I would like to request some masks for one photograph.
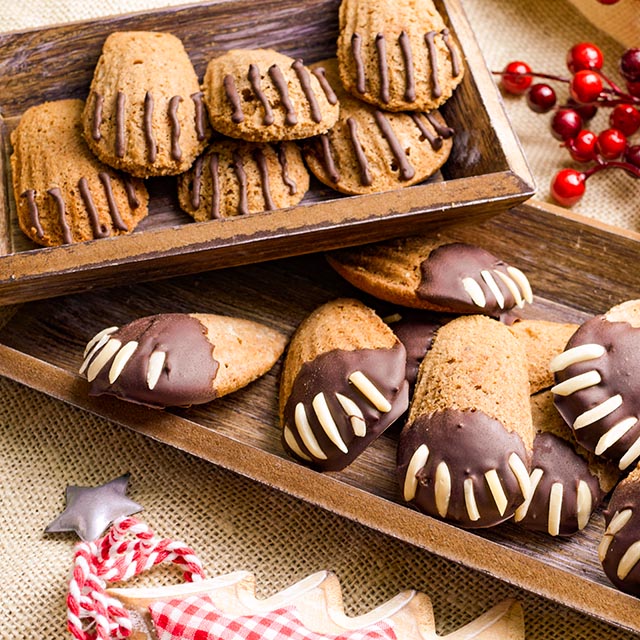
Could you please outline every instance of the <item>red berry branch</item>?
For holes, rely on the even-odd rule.
[[[587,178],[605,169],[619,169],[636,178],[640,178],[640,145],[630,143],[628,139],[640,130],[640,48],[630,48],[620,58],[619,71],[625,82],[626,90],[602,73],[604,58],[601,50],[595,44],[585,42],[574,45],[568,52],[566,62],[572,77],[568,78],[533,71],[526,62],[512,61],[500,72],[502,88],[508,93],[526,96],[527,104],[532,111],[542,114],[553,112],[550,120],[551,134],[565,146],[574,161],[587,165],[584,170],[564,169],[556,173],[552,180],[551,191],[553,198],[563,206],[572,206],[580,200],[585,191]],[[609,128],[596,134],[585,126],[601,108],[611,109],[609,116]],[[565,103],[559,105],[556,91],[549,83],[537,82],[533,79],[542,79],[568,86],[569,95]]]

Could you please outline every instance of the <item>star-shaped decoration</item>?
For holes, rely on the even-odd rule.
[[[66,489],[66,509],[46,527],[45,533],[51,533],[75,531],[83,541],[92,541],[100,537],[113,521],[123,516],[128,516],[142,511],[143,507],[126,497],[126,492],[130,474],[125,474],[103,485],[96,487],[88,487],[69,485]]]

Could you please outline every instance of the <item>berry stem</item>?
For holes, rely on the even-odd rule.
[[[640,167],[636,167],[628,163],[620,161],[611,161],[603,162],[602,160],[598,159],[596,164],[586,171],[582,172],[585,180],[596,173],[603,170],[611,168],[618,168],[623,170],[630,174],[633,177],[640,178]]]
[[[570,80],[566,78],[550,74],[534,72],[529,72],[525,73],[518,74],[519,76],[546,79],[549,80],[553,80],[569,84]],[[492,74],[495,75],[501,76],[506,73],[503,71],[492,71]]]

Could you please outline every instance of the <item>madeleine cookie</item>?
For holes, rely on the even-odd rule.
[[[286,142],[274,144],[245,142],[234,140],[221,140],[212,143],[205,153],[197,159],[192,168],[178,178],[178,193],[180,206],[197,221],[215,219],[266,211],[293,206],[301,201],[309,187],[309,175],[302,160],[301,152],[294,142]]]
[[[83,117],[85,139],[93,152],[105,163],[140,177],[178,174],[187,170],[204,148],[210,134],[197,76],[181,40],[168,33],[132,31],[113,33],[107,37],[95,70]]]
[[[413,236],[332,252],[327,257],[329,264],[342,276],[356,287],[380,299],[408,307],[455,313],[480,313],[497,317],[534,299],[527,277],[518,269],[509,265],[482,248],[467,244],[450,242],[431,236]]]
[[[640,377],[637,354],[640,349],[640,300],[630,300],[613,308],[603,315],[597,316],[582,324],[566,345],[565,351],[554,358],[550,365],[551,371],[555,373],[557,383],[552,389],[556,406],[567,423],[573,428],[577,441],[588,450],[617,462],[622,470],[629,468],[640,456]]]
[[[306,138],[326,131],[337,121],[339,108],[336,96],[323,78],[306,67],[300,59],[293,59],[276,51],[264,49],[246,50],[230,50],[209,62],[203,82],[204,96],[212,128],[231,137],[252,141],[276,141]]]
[[[117,172],[97,160],[87,147],[82,136],[81,114],[84,104],[79,100],[62,100],[38,105],[27,110],[11,135],[13,150],[11,161],[13,188],[20,228],[32,241],[45,246],[53,246],[130,233],[147,214],[148,195],[143,182]]]
[[[613,463],[600,460],[577,444],[570,429],[565,423],[553,405],[553,396],[549,390],[531,396],[533,424],[537,431],[533,446],[532,469],[530,476],[531,490],[529,497],[516,511],[514,521],[528,529],[545,532],[553,536],[567,536],[576,533],[584,528],[604,497],[616,485],[620,474]]]
[[[408,385],[405,379],[406,351],[391,330],[372,310],[356,300],[338,299],[327,303],[316,310],[301,323],[290,343],[283,370],[279,401],[284,447],[291,454],[323,471],[341,470],[351,462],[405,411],[408,405]]]
[[[306,142],[304,146],[305,158],[310,169],[321,182],[337,190],[349,194],[364,194],[400,188],[421,182],[436,172],[446,161],[451,150],[453,130],[447,127],[441,115],[436,111],[427,114],[419,113],[395,113],[385,112],[352,97],[342,89],[335,60],[329,60],[316,67],[336,90],[340,105],[340,116],[335,125],[326,133]]]
[[[529,466],[535,433],[532,422],[524,347],[504,324],[483,316],[464,316],[453,320],[438,330],[432,346],[422,362],[407,421],[399,440],[397,466],[398,478],[404,499],[425,513],[471,528],[492,526],[511,517],[529,495]]]
[[[339,13],[340,30],[337,47],[341,78],[347,90],[358,98],[390,111],[429,111],[444,103],[463,78],[464,70],[460,49],[431,0],[401,0],[392,3],[375,0],[342,0]]]
[[[85,374],[90,384],[89,396],[113,395],[125,400],[153,407],[182,406],[205,403],[239,389],[265,373],[273,366],[284,350],[286,337],[278,332],[254,321],[209,314],[185,314],[179,313],[150,316],[138,319],[122,327],[110,327],[99,332],[87,345],[80,373]]]

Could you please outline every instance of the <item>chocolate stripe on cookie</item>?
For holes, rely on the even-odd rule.
[[[438,150],[442,148],[443,142],[442,138],[439,136],[434,136],[432,132],[427,128],[425,124],[422,120],[419,114],[414,112],[410,115],[423,136],[425,137],[430,144],[433,150]]]
[[[248,213],[247,179],[241,154],[236,150],[234,150],[233,155],[234,169],[239,185],[239,194],[238,213],[244,215]]]
[[[289,194],[293,195],[297,193],[297,185],[295,181],[289,176],[288,171],[288,164],[286,150],[282,144],[277,144],[277,152],[278,158],[281,168],[282,179],[284,184],[289,188]]]
[[[260,148],[256,148],[253,153],[253,157],[257,164],[260,173],[262,189],[262,192],[265,204],[265,210],[269,211],[276,208],[270,192],[269,177],[268,168],[264,154]]]
[[[40,222],[38,208],[35,199],[35,190],[29,189],[22,193],[21,196],[26,198],[28,208],[30,225],[36,229],[37,238],[44,238],[44,232]]]
[[[455,132],[452,128],[439,122],[437,118],[431,113],[426,113],[425,116],[432,126],[433,126],[436,133],[444,139],[450,138]]]
[[[434,40],[436,35],[436,31],[431,31],[423,36],[428,49],[431,69],[431,78],[434,97],[439,98],[442,93],[439,83],[438,77],[437,58],[437,51]]]
[[[124,231],[129,231],[128,227],[122,218],[118,209],[116,201],[113,193],[110,176],[105,172],[100,172],[98,176],[104,188],[105,194],[107,201],[110,215],[112,220],[113,226],[117,229]]]
[[[153,96],[150,91],[145,94],[144,109],[144,117],[143,115],[144,125],[145,139],[148,151],[148,159],[150,163],[155,162],[157,155],[157,146],[153,131],[153,120],[152,122],[154,103]]]
[[[272,125],[274,121],[274,117],[272,109],[268,99],[263,91],[261,87],[261,76],[259,68],[256,64],[251,64],[248,73],[248,78],[255,94],[258,98],[263,106],[264,112],[263,124],[266,126]]]
[[[451,41],[450,37],[450,33],[448,29],[444,28],[441,33],[443,37],[444,43],[448,50],[451,58],[452,76],[455,77],[460,74],[460,63],[457,52]]]
[[[123,174],[123,182],[127,197],[129,205],[131,209],[135,209],[140,206],[140,202],[137,196],[136,191],[135,185],[133,183],[132,178],[127,174]]]
[[[357,121],[352,117],[348,117],[347,122],[350,133],[353,150],[359,165],[360,171],[360,178],[361,184],[367,186],[371,185],[372,181],[367,159],[362,148],[357,131]]]
[[[203,100],[203,91],[192,93],[190,97],[194,104],[194,108],[195,112],[194,117],[197,140],[200,141],[204,140],[206,136],[205,125],[205,118]]]
[[[376,121],[383,135],[387,141],[398,164],[401,180],[410,180],[415,174],[414,168],[409,164],[404,151],[393,130],[388,120],[381,111],[375,109],[374,116]]]
[[[101,134],[100,129],[103,117],[103,104],[104,100],[102,95],[94,91],[92,93],[94,102],[94,106],[92,128],[92,138],[98,142],[101,138]]]
[[[201,194],[201,182],[204,158],[200,155],[194,164],[194,169],[192,186],[191,191],[191,204],[194,209],[199,209],[201,200],[200,196]]]
[[[54,198],[58,212],[58,216],[63,235],[64,243],[69,244],[73,242],[73,241],[69,226],[66,219],[65,212],[65,204],[60,190],[57,186],[47,191]]]
[[[219,157],[217,153],[212,153],[209,159],[209,169],[211,178],[212,186],[211,219],[220,219],[220,191],[219,168]]]
[[[322,148],[325,168],[331,180],[335,183],[339,182],[340,178],[340,175],[337,170],[331,148],[329,137],[327,134],[322,134],[320,137]]]
[[[401,50],[404,62],[406,74],[406,82],[404,98],[407,102],[413,102],[416,98],[416,94],[414,72],[412,54],[410,40],[407,32],[403,30],[400,34],[398,42]]]
[[[308,73],[301,59],[296,59],[292,65],[293,68],[299,80],[302,89],[308,101],[312,118],[314,122],[318,123],[322,121],[322,114],[314,92],[311,86]]]
[[[362,57],[361,48],[361,39],[360,34],[354,33],[351,40],[352,52],[356,66],[356,87],[359,93],[364,94],[366,90],[365,73],[365,69]]]
[[[99,217],[91,196],[87,179],[83,177],[79,180],[78,187],[89,218],[94,238],[101,238],[109,236],[109,232],[104,224],[100,224]]]
[[[384,103],[388,103],[390,98],[389,91],[389,76],[386,55],[386,41],[383,33],[379,33],[376,35],[375,42],[378,59],[378,66],[380,77],[380,98]]]
[[[171,156],[174,161],[181,161],[182,153],[179,143],[180,133],[181,135],[181,129],[177,113],[179,106],[182,101],[182,97],[177,95],[172,97],[169,103],[169,116],[171,124]]]
[[[338,100],[337,96],[334,91],[327,79],[325,69],[322,67],[318,67],[312,70],[312,72],[317,78],[323,90],[328,101],[332,105],[337,104]]]
[[[286,111],[285,122],[288,125],[293,125],[297,124],[298,120],[296,115],[294,106],[289,97],[287,82],[282,72],[276,63],[269,68],[269,74],[281,98],[284,107]]]
[[[238,124],[244,122],[244,115],[242,109],[242,107],[233,76],[227,73],[224,78],[223,82],[226,95],[230,103],[233,110],[231,118],[234,123]]]
[[[126,97],[124,93],[118,90],[116,101],[116,113],[115,117],[116,123],[116,127],[115,148],[116,156],[120,158],[124,157],[126,144],[125,139],[125,107]]]

